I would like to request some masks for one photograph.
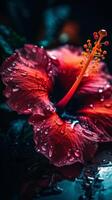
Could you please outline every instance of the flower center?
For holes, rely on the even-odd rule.
[[[97,33],[97,32],[94,33],[94,37],[96,40],[97,41],[93,44],[95,44],[93,48],[91,48],[91,44],[90,40],[86,41],[90,44],[87,45],[86,43],[85,47],[86,45],[85,49],[86,47],[86,52],[88,52],[87,55],[87,59],[85,64],[84,64],[78,77],[70,89],[67,93],[56,105],[57,108],[63,108],[68,104],[72,97],[75,93],[83,77],[83,76],[85,73],[90,63],[94,58],[98,61],[100,60],[99,57],[101,58],[103,56],[101,52],[102,52],[101,47],[102,43],[101,45],[101,40],[105,37],[107,36],[107,31],[103,29],[101,30]],[[103,54],[106,54],[106,51],[103,51]]]

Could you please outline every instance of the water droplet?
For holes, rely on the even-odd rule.
[[[92,104],[90,104],[90,108],[93,108],[95,106]]]
[[[104,97],[101,97],[100,101],[103,102],[104,101]]]
[[[40,152],[40,149],[37,149],[37,152]]]
[[[49,105],[45,108],[48,110],[50,109]]]
[[[55,56],[51,55],[51,58],[55,60],[57,59]]]
[[[19,91],[19,88],[13,88],[12,91],[15,92]]]
[[[45,54],[44,57],[45,60],[47,58]]]
[[[27,72],[25,72],[20,74],[23,76],[26,76],[27,74]]]
[[[51,159],[52,155],[52,150],[50,148],[49,152],[49,156]]]
[[[70,149],[67,154],[68,157],[70,157],[71,153],[70,154]]]
[[[76,150],[74,154],[75,154],[76,157],[80,157],[80,153],[79,150]]]
[[[46,108],[48,111],[55,112],[57,110],[53,107],[51,106],[53,105],[47,105]]]
[[[40,131],[40,128],[37,128],[37,131]]]
[[[74,161],[74,157],[72,157],[68,160],[71,162]]]
[[[104,164],[108,164],[110,162],[107,160],[103,159],[102,162]]]
[[[98,92],[101,93],[103,92],[103,88],[99,88]]]
[[[34,53],[36,53],[36,48],[33,48],[32,51]]]
[[[8,99],[11,95],[11,93],[10,92],[6,92],[5,95]]]
[[[13,80],[13,77],[10,77],[9,80]]]
[[[26,110],[31,111],[32,111],[32,108],[29,108]]]
[[[86,77],[90,76],[89,75],[87,72],[83,75]]]
[[[46,147],[44,146],[41,147],[43,151],[46,151]]]
[[[110,88],[110,85],[108,83],[106,86],[106,89]]]
[[[111,108],[112,104],[108,103],[104,105],[106,108]]]
[[[44,133],[46,136],[48,133],[47,129]]]
[[[61,130],[61,133],[64,134],[64,130]]]
[[[12,66],[15,66],[16,65],[15,61],[13,64],[12,62]]]
[[[51,66],[51,62],[50,63],[49,61],[48,66]]]
[[[52,70],[50,70],[48,75],[50,76],[48,77],[51,77],[53,73]]]
[[[12,70],[11,68],[7,68],[7,69],[10,73]]]
[[[56,124],[60,126],[64,123],[60,120],[56,120]]]

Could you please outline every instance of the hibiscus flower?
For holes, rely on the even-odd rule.
[[[112,141],[112,133],[111,129],[112,123],[112,89],[111,82],[112,78],[108,73],[105,65],[101,60],[107,52],[101,50],[101,41],[107,34],[105,30],[102,30],[97,33],[94,33],[94,37],[96,38],[95,45],[93,48],[90,40],[88,40],[84,47],[86,51],[82,53],[82,49],[76,49],[72,47],[66,46],[53,50],[49,50],[47,51],[34,45],[29,44],[25,45],[22,49],[16,50],[14,54],[3,63],[1,73],[3,82],[6,86],[4,93],[8,100],[9,106],[20,114],[27,114],[29,117],[29,122],[32,126],[34,133],[34,138],[36,150],[42,154],[50,160],[50,162],[56,166],[60,167],[77,163],[83,163],[92,158],[96,151],[99,143],[108,142]]]

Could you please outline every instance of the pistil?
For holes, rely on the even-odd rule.
[[[77,89],[80,84],[83,77],[91,61],[93,60],[96,53],[101,46],[101,40],[105,37],[107,36],[107,31],[103,29],[99,31],[98,34],[98,38],[95,45],[91,51],[87,60],[84,66],[83,66],[81,71],[79,75],[74,83],[70,89],[67,93],[56,105],[56,107],[63,108],[68,104],[72,97],[75,93]]]

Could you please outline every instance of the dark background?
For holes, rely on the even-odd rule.
[[[112,63],[112,10],[111,1],[108,0],[104,1],[92,0],[94,1],[69,0],[63,1],[65,0],[1,0],[0,3],[0,64],[5,58],[5,52],[7,52],[7,56],[13,53],[13,49],[21,47],[25,43],[32,43],[37,44],[46,48],[54,48],[58,46],[61,46],[67,43],[77,46],[82,46],[88,38],[91,38],[93,32],[102,29],[106,29],[108,33],[108,38],[110,45],[108,48],[108,53],[106,61],[109,71],[112,72],[111,61]],[[0,180],[1,184],[0,191],[1,189],[0,200],[5,200],[9,199],[14,200],[32,200],[34,192],[38,193],[38,179],[43,181],[43,175],[46,175],[47,179],[51,178],[53,173],[57,173],[57,169],[50,165],[46,159],[39,155],[34,150],[31,127],[28,126],[26,116],[19,115],[8,108],[5,102],[6,100],[3,95],[3,86],[0,82],[0,164]],[[90,183],[83,178],[84,182],[84,188],[87,198],[83,200],[88,200],[92,199],[92,192],[94,188],[91,188],[91,183],[87,188],[85,185]],[[48,189],[46,194],[58,194],[61,190],[56,190],[52,187],[49,193]],[[15,39],[15,35],[11,31],[7,32],[10,28],[17,33],[20,37]],[[93,175],[93,180],[97,179],[97,175]],[[22,192],[22,197],[19,196]],[[5,30],[3,25],[5,25]]]
[[[107,0],[106,1],[96,0],[91,1],[71,0],[1,0],[0,7],[0,22],[11,27],[20,35],[26,38],[28,42],[33,42],[44,46],[50,48],[61,45],[65,43],[71,43],[77,45],[81,45],[91,36],[94,31],[97,31],[102,28],[106,29],[108,32],[110,43],[111,43],[112,28],[111,23],[112,25],[112,12],[111,1]],[[107,61],[110,71],[112,71],[110,65],[111,57],[112,57],[110,53],[111,47],[109,47],[109,55]],[[67,36],[63,35],[66,31]]]

